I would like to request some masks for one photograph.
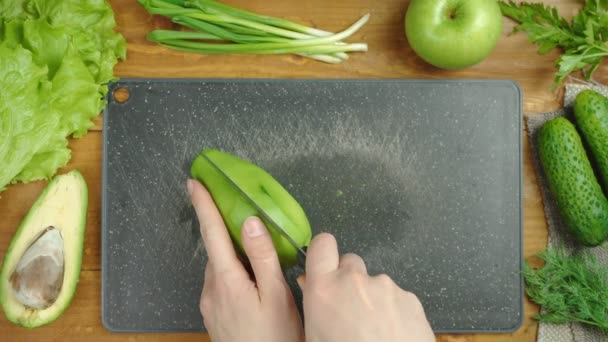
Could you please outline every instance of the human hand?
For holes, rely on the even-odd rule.
[[[303,292],[306,341],[311,342],[333,342],[344,341],[355,342],[384,341],[414,341],[418,342],[435,341],[434,335],[425,315],[422,305],[415,295],[400,289],[387,275],[369,276],[364,262],[359,256],[352,254],[339,255],[335,238],[329,234],[320,234],[314,238],[307,250],[306,274],[297,279]]]
[[[249,218],[243,225],[242,234],[242,242],[255,276],[255,281],[251,280],[249,274],[238,258],[224,222],[210,194],[200,183],[194,180],[188,180],[188,187],[193,205],[199,218],[201,234],[208,254],[208,261],[205,271],[205,278],[200,303],[200,309],[211,340],[222,342],[258,341],[263,342],[288,342],[304,340],[301,321],[291,292],[284,278],[275,249],[269,234],[261,220],[256,217]]]

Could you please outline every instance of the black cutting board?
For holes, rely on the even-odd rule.
[[[352,252],[363,256],[371,274],[387,273],[402,287],[419,295],[435,332],[511,332],[520,326],[523,314],[522,251],[522,170],[521,145],[522,95],[516,83],[506,80],[345,80],[124,79],[112,84],[104,117],[102,259],[102,317],[106,328],[116,332],[158,332],[205,331],[198,307],[206,255],[200,243],[198,224],[184,187],[192,160],[201,149],[214,147],[259,164],[283,184],[304,207],[315,233],[327,231],[336,235],[341,253]],[[121,104],[111,95],[119,87],[129,92],[128,100]],[[295,270],[286,272],[298,302],[302,296],[295,282]]]

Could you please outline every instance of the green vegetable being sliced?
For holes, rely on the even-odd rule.
[[[241,237],[241,229],[244,222],[249,216],[259,216],[269,228],[271,223],[266,221],[256,208],[239,193],[202,155],[204,155],[216,164],[263,210],[301,247],[308,246],[312,236],[311,226],[303,209],[293,196],[270,174],[255,164],[228,153],[214,149],[204,149],[194,160],[191,167],[191,173],[193,177],[203,183],[210,193],[224,220],[235,246],[242,256],[246,256],[243,247]],[[275,229],[268,229],[281,264],[285,268],[293,266],[297,259],[297,249]]]

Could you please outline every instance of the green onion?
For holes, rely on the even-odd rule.
[[[241,44],[216,44],[193,42],[178,40],[165,40],[159,43],[163,45],[178,48],[189,51],[203,50],[207,53],[211,54],[216,53],[266,54],[282,54],[291,53],[314,54],[323,54],[350,51],[366,51],[367,47],[365,44],[356,43],[338,46],[329,44],[325,45],[303,46],[291,46],[288,44],[268,44],[264,43],[247,45]]]
[[[148,40],[169,48],[184,51],[211,54],[231,53],[246,54],[283,54],[292,53],[328,63],[339,63],[348,59],[347,52],[360,51],[367,51],[367,43],[346,43],[342,41],[357,32],[369,19],[369,13],[363,16],[348,28],[338,33],[329,32],[301,25],[284,19],[261,15],[226,5],[213,0],[137,0],[149,13],[167,17],[177,24],[193,31],[173,30],[154,30],[147,35]]]
[[[153,41],[157,41],[157,42],[175,39],[185,39],[208,40],[222,40],[222,38],[210,34],[199,32],[171,31],[173,30],[156,30],[148,34],[149,38]]]
[[[272,42],[285,42],[285,39],[271,36],[260,36],[241,34],[237,33],[207,22],[195,20],[189,17],[176,17],[172,20],[178,24],[203,32],[207,32],[223,39],[239,43]],[[174,36],[172,39],[176,39]]]
[[[331,35],[332,33],[308,27],[282,19],[259,15],[210,0],[192,0],[190,1],[184,1],[191,7],[195,7],[204,10],[214,10],[232,15],[234,17],[258,22],[294,31],[308,34],[312,36],[320,36]]]

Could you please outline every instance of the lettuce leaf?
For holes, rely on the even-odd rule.
[[[49,109],[50,105],[41,99],[48,98],[51,92],[51,85],[46,76],[49,69],[34,64],[32,53],[20,46],[9,47],[5,44],[0,44],[0,69],[3,75],[0,79],[0,129],[0,189],[12,180],[14,176],[20,173],[38,151],[42,149],[52,136],[59,126],[59,117],[53,112],[42,113],[44,109]]]
[[[116,79],[113,75],[113,68],[119,59],[126,59],[126,43],[123,36],[114,31],[116,25],[112,10],[105,0],[3,0],[0,4],[0,74],[5,75],[0,81],[0,131],[0,192],[8,183],[25,182],[52,177],[60,167],[66,166],[71,157],[67,139],[70,135],[78,138],[84,136],[93,125],[92,119],[97,116],[106,104],[107,83]]]

